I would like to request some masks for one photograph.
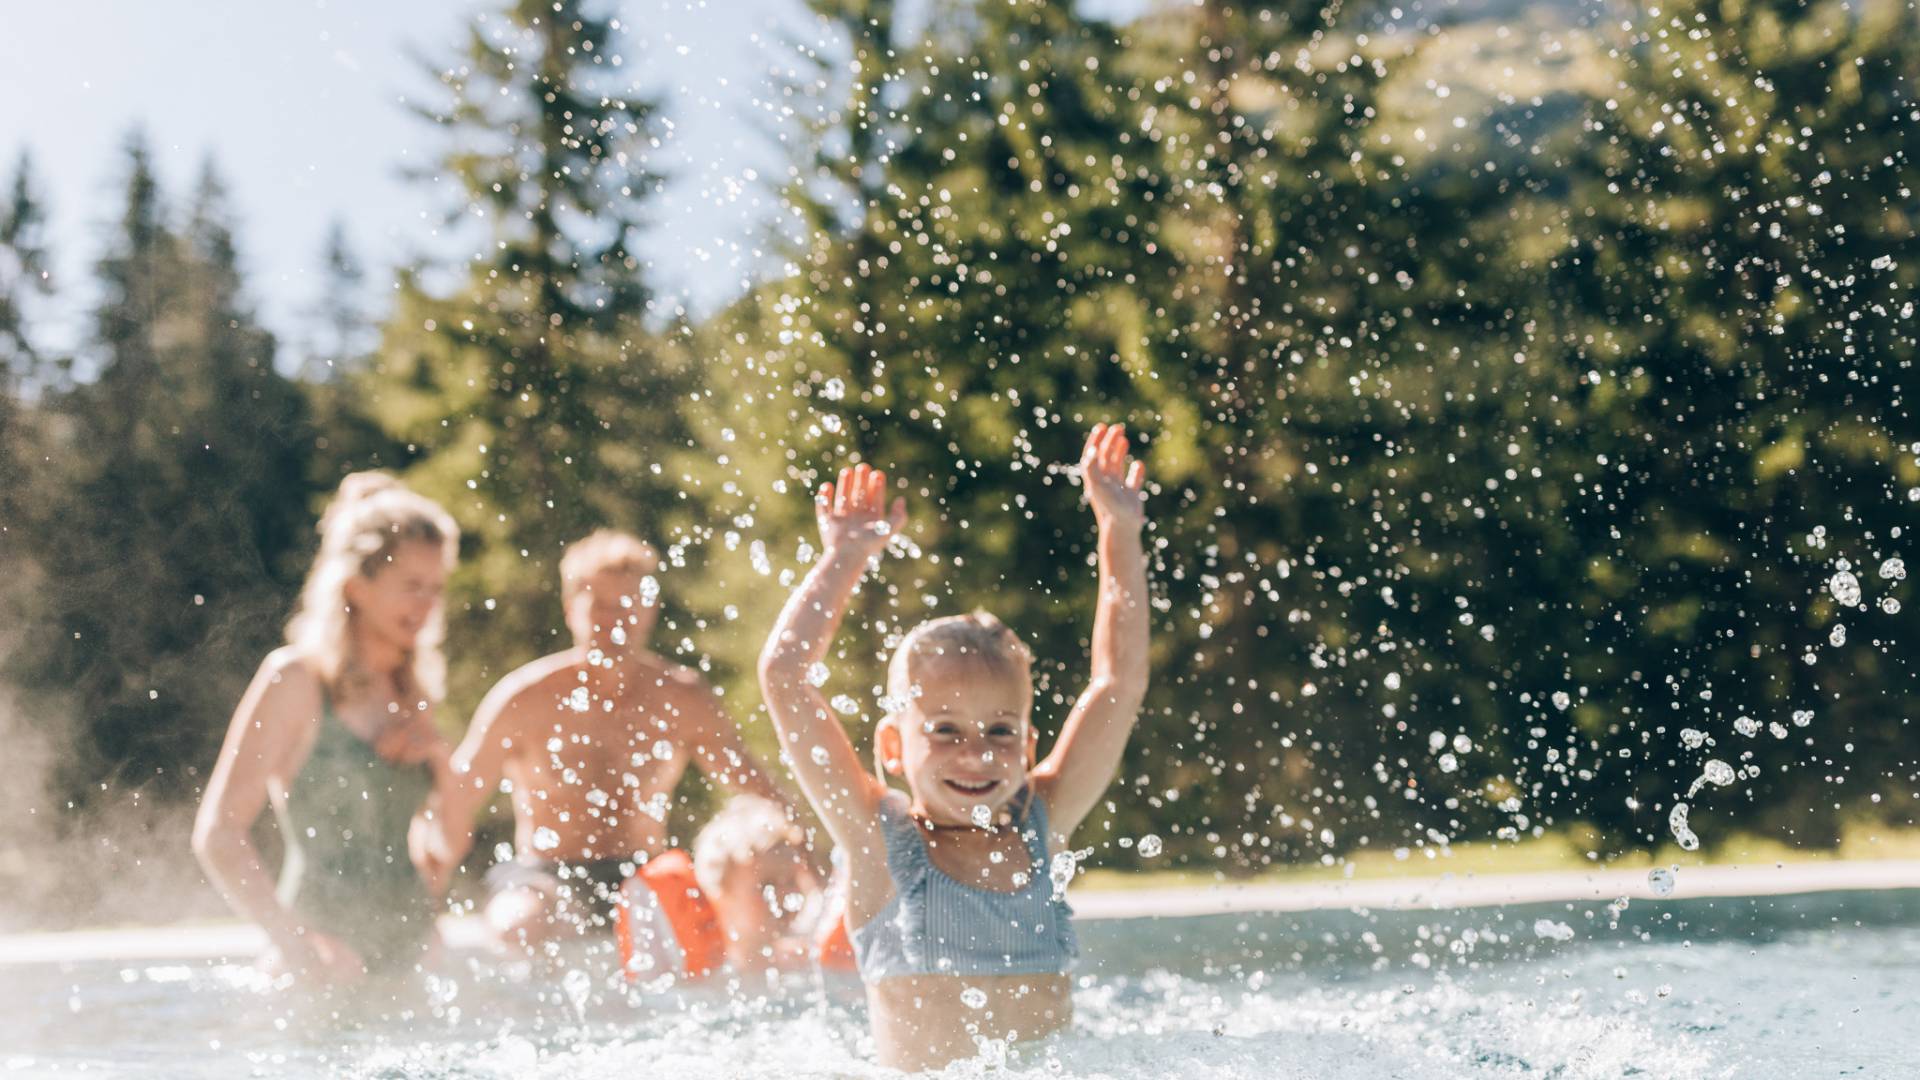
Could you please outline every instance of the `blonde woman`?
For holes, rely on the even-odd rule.
[[[431,814],[437,787],[450,782],[448,746],[431,724],[430,711],[444,689],[442,589],[457,552],[458,527],[440,507],[380,472],[348,475],[320,523],[321,544],[282,647],[266,657],[236,710],[203,798],[193,834],[193,848],[209,878],[235,911],[263,927],[272,943],[276,969],[319,983],[349,982],[372,970],[411,966],[433,942],[434,900],[450,867]],[[276,882],[250,839],[251,828],[270,802],[278,819],[286,854]]]

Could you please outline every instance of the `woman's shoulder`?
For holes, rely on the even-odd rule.
[[[256,680],[264,680],[269,688],[278,688],[283,692],[320,694],[324,685],[318,661],[297,645],[284,645],[270,652],[262,662],[256,674]]]

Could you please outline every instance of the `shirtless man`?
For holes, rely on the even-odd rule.
[[[755,794],[790,805],[745,746],[714,690],[697,672],[665,660],[645,647],[657,613],[656,554],[634,536],[602,530],[570,546],[561,562],[563,605],[574,648],[533,661],[505,676],[482,701],[451,763],[460,782],[446,809],[454,848],[463,853],[471,846],[473,815],[505,779],[514,803],[516,857],[489,870],[485,920],[501,940],[530,946],[569,926],[576,932],[611,926],[613,900],[633,869],[667,849],[667,821],[676,784],[689,763],[737,793]]]

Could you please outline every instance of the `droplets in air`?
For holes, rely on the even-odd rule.
[[[1678,802],[1669,813],[1669,827],[1678,845],[1684,850],[1690,851],[1697,850],[1700,845],[1698,837],[1691,829],[1688,822],[1689,808],[1686,802]]]
[[[806,680],[809,685],[817,688],[825,685],[830,677],[830,671],[826,664],[816,661],[809,666],[806,672]]]
[[[584,687],[576,687],[568,695],[567,706],[575,712],[584,713],[589,710],[590,700],[589,691]],[[549,752],[555,752],[559,751],[559,746],[553,744],[558,742],[558,739],[549,741]]]
[[[560,836],[552,829],[544,825],[535,829],[532,838],[532,846],[538,851],[551,851],[558,847],[560,842]]]
[[[1680,730],[1680,735],[1683,745],[1689,749],[1699,749],[1709,741],[1708,735],[1703,731],[1691,727]],[[1740,722],[1736,721],[1736,729]]]
[[[1831,627],[1828,637],[1829,645],[1836,647],[1843,646],[1847,640],[1847,631],[1843,624],[1836,623]]]
[[[1898,557],[1890,557],[1883,561],[1878,571],[1879,578],[1892,581],[1904,580],[1906,573],[1903,560]]]
[[[1851,572],[1844,568],[1835,572],[1829,580],[1828,589],[1835,600],[1844,607],[1851,608],[1857,606],[1861,601],[1861,590],[1858,578]]]
[[[975,804],[970,811],[970,819],[975,827],[983,829],[990,827],[993,822],[993,810],[984,804]]]
[[[1563,712],[1570,707],[1572,699],[1570,694],[1563,690],[1556,690],[1551,695],[1551,702],[1557,710]]]
[[[836,376],[828,379],[822,387],[821,396],[825,399],[831,401],[842,401],[846,395],[846,387],[844,381]]]
[[[1728,786],[1735,782],[1736,776],[1734,769],[1727,762],[1717,759],[1710,759],[1703,765],[1703,772],[1689,787],[1687,798],[1691,799],[1704,787],[1710,785],[1723,787]]]
[[[660,586],[656,578],[651,575],[646,575],[641,579],[640,588],[640,596],[642,604],[648,607],[656,606],[660,593]]]
[[[1647,873],[1648,889],[1657,897],[1665,898],[1673,895],[1677,886],[1677,868],[1669,867],[1654,867]]]
[[[1575,932],[1569,925],[1546,918],[1540,918],[1534,923],[1533,930],[1536,936],[1541,939],[1560,942],[1571,941],[1575,936]]]
[[[830,702],[831,707],[837,712],[845,716],[856,716],[860,710],[858,702],[851,696],[843,694],[833,696]]]
[[[809,754],[810,759],[815,765],[824,767],[830,763],[831,757],[830,753],[824,745],[814,745]]]
[[[967,1008],[976,1010],[984,1008],[987,1003],[987,994],[983,989],[973,986],[968,986],[963,989],[960,996],[962,1002]]]
[[[670,741],[663,739],[655,742],[650,749],[650,754],[654,760],[665,762],[671,760],[674,755],[674,747]]]
[[[1749,738],[1756,736],[1760,730],[1760,723],[1751,717],[1742,715],[1733,721],[1733,726],[1738,733]]]
[[[1158,856],[1163,848],[1163,842],[1157,834],[1148,834],[1141,837],[1137,844],[1137,849],[1142,858],[1153,858]]]
[[[628,637],[625,627],[616,623],[611,629],[609,633],[609,638],[612,643],[617,646],[624,646],[628,642]]]
[[[592,978],[586,971],[579,968],[574,968],[567,971],[561,980],[563,991],[578,1016],[583,1018],[592,990]]]
[[[1792,715],[1792,721],[1795,727],[1806,727],[1810,725],[1815,714],[1810,710],[1796,710]]]

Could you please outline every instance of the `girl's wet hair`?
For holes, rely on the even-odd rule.
[[[457,557],[459,530],[452,518],[434,502],[406,488],[396,477],[377,470],[346,475],[320,520],[321,546],[304,584],[297,609],[287,625],[286,640],[316,664],[323,682],[332,690],[353,665],[350,610],[345,595],[346,583],[355,576],[370,577],[403,545],[414,541],[433,544],[450,568]],[[406,670],[414,689],[433,701],[444,695],[445,662],[441,647],[444,637],[444,615],[437,609],[415,641]]]
[[[905,710],[918,695],[916,688],[930,675],[956,671],[1015,679],[1030,689],[1033,653],[1015,632],[990,612],[978,611],[968,614],[943,617],[920,624],[907,634],[896,649],[889,663],[885,708],[890,719]],[[876,773],[885,781],[876,739],[875,756]]]

